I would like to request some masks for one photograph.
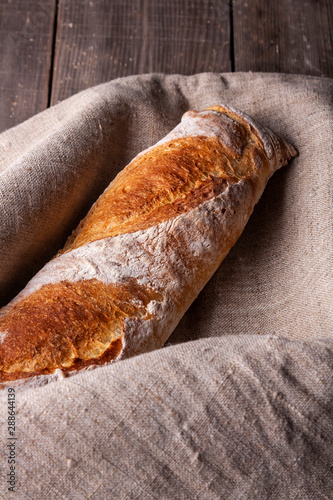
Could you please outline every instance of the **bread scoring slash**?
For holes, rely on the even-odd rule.
[[[215,106],[200,112],[187,111],[178,126],[154,146],[141,153],[117,176],[91,209],[60,252],[32,279],[21,293],[0,311],[0,383],[31,379],[40,384],[94,365],[101,365],[161,347],[170,335],[187,309],[221,263],[242,232],[271,175],[296,155],[295,149],[285,141],[244,114],[228,106]]]

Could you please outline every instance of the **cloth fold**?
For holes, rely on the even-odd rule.
[[[111,365],[93,369],[36,389],[16,390],[17,448],[17,498],[57,498],[255,499],[333,499],[332,442],[333,429],[332,276],[332,98],[333,80],[293,75],[244,73],[224,74],[202,74],[190,76],[153,74],[128,77],[105,83],[76,95],[0,135],[0,299],[3,306],[59,248],[109,182],[140,151],[155,143],[173,128],[187,109],[200,109],[221,103],[237,107],[294,144],[300,155],[272,177],[243,234],[222,265],[183,318],[164,349]],[[7,391],[0,394],[1,435],[7,440]],[[4,477],[9,472],[6,449],[0,459]],[[7,485],[3,479],[0,492],[6,499]]]
[[[291,341],[271,336],[234,335],[229,337],[202,339],[166,348],[109,366],[89,371],[30,391],[16,392],[16,435],[17,481],[15,498],[52,499],[186,499],[209,500],[232,499],[279,499],[326,500],[332,498],[333,485],[332,462],[333,447],[332,356],[331,344],[327,341]],[[5,439],[5,397],[1,402],[2,435]],[[6,473],[6,458],[3,451],[2,470]],[[4,480],[1,491],[6,499]]]

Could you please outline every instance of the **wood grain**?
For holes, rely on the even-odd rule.
[[[333,76],[333,1],[326,0],[233,0],[233,38],[235,66],[235,71],[258,71],[296,73],[321,76]]]
[[[56,0],[0,0],[0,132],[19,123],[47,107],[53,38],[54,19]]]
[[[259,71],[296,73],[333,77],[333,1],[327,0],[90,0],[0,0],[0,131],[19,123],[48,106],[48,96],[52,104],[90,86],[119,77],[137,73],[158,72],[190,74],[206,71]],[[58,6],[57,24],[55,20],[57,2]],[[57,26],[56,39],[53,31]]]
[[[189,74],[206,71],[231,71],[230,52],[230,32],[229,1],[199,0],[154,0],[100,0],[75,2],[71,0],[60,0],[55,53],[55,67],[52,91],[52,100],[53,104],[87,87],[119,77],[137,73],[158,72]]]

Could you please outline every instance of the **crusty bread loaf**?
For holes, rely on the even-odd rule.
[[[297,153],[291,146],[268,130],[257,125],[246,115],[226,106],[216,106],[200,112],[188,111],[178,126],[160,142],[137,156],[113,181],[69,239],[64,249],[35,276],[18,296],[0,312],[0,382],[40,376],[52,378],[94,365],[98,365],[160,347],[167,339],[184,313],[220,264],[241,233],[270,176]]]

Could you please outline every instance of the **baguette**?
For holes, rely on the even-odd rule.
[[[226,106],[215,106],[200,112],[188,111],[174,130],[154,146],[139,154],[113,181],[80,224],[61,251],[32,279],[21,293],[0,311],[0,383],[33,378],[43,382],[90,367],[108,363],[161,347],[170,335],[185,312],[218,267],[242,232],[271,175],[297,153],[295,149],[269,130],[257,124],[245,114]]]

